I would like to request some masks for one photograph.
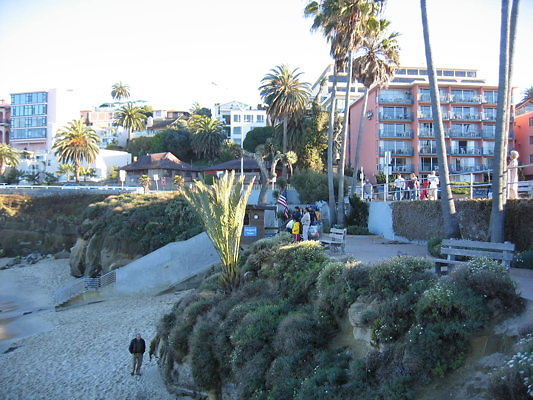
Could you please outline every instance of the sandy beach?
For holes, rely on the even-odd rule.
[[[141,376],[131,376],[131,357],[128,351],[129,342],[137,331],[141,332],[148,346],[155,333],[156,324],[164,313],[169,311],[178,298],[180,294],[169,294],[162,296],[116,297],[85,305],[70,307],[61,311],[54,311],[51,295],[58,288],[74,279],[69,275],[68,260],[45,259],[34,265],[0,271],[0,304],[4,305],[1,318],[16,317],[12,323],[0,325],[0,334],[7,329],[16,337],[0,342],[0,400],[11,400],[51,399],[58,400],[84,399],[88,400],[127,399],[175,399],[166,390],[159,373],[155,359],[149,360],[148,350],[145,354]]]

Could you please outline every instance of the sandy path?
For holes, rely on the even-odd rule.
[[[148,345],[155,332],[156,324],[164,313],[171,309],[179,295],[171,294],[162,296],[125,297],[108,299],[102,302],[74,307],[58,312],[49,308],[18,319],[37,318],[45,322],[37,333],[11,341],[10,346],[18,348],[5,354],[0,354],[0,399],[7,400],[53,399],[57,400],[68,399],[175,399],[166,390],[160,376],[155,360],[150,361],[146,352],[141,376],[131,376],[131,359],[127,350],[129,342],[136,331],[141,332]],[[0,290],[9,286],[9,293],[29,293],[23,307],[51,307],[49,296],[54,290],[72,279],[68,274],[68,260],[47,260],[29,267],[0,271]],[[21,290],[21,282],[25,284],[25,290]],[[0,291],[1,296],[8,293]]]

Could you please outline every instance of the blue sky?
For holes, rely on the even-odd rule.
[[[133,98],[146,100],[155,107],[187,109],[196,101],[210,107],[213,103],[237,100],[253,104],[260,102],[258,90],[261,78],[273,67],[285,63],[304,72],[304,79],[313,83],[329,62],[329,47],[319,32],[310,32],[311,20],[304,18],[303,11],[308,0],[149,0],[0,0],[0,47],[2,54],[0,65],[0,98],[8,98],[9,93],[62,87],[77,89],[84,108],[89,108],[110,100],[110,85],[119,80],[129,84]],[[440,67],[478,68],[489,83],[497,84],[500,17],[500,0],[428,0],[435,63]],[[392,28],[400,33],[401,63],[406,66],[426,65],[421,30],[419,0],[388,0],[387,16],[392,22]],[[519,87],[519,93],[533,84],[533,56],[530,41],[533,36],[533,28],[527,17],[533,15],[533,0],[521,0],[513,84]]]

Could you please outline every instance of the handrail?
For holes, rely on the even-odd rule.
[[[114,270],[99,277],[93,278],[86,277],[80,278],[70,283],[56,291],[53,295],[54,305],[59,306],[67,301],[88,291],[97,291],[103,287],[112,284],[116,282],[116,271]]]

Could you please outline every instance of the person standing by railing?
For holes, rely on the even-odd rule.
[[[403,199],[403,195],[405,188],[405,180],[400,173],[399,175],[398,173],[397,177],[394,182],[395,192],[395,200],[399,201]]]
[[[430,200],[436,200],[438,199],[437,194],[438,187],[440,182],[439,183],[439,179],[436,175],[436,171],[432,171],[428,176],[429,185],[428,196]]]
[[[419,198],[420,193],[419,191],[420,187],[420,183],[415,173],[411,173],[408,181],[409,197],[410,200],[418,200]]]

